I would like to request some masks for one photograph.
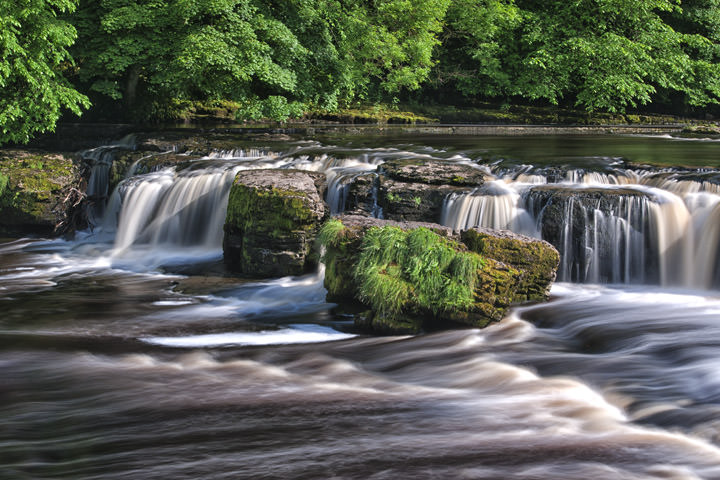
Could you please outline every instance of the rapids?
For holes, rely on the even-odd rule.
[[[94,229],[71,241],[33,238],[7,239],[0,243],[0,479],[327,479],[465,478],[470,479],[720,479],[720,294],[715,286],[718,235],[716,172],[633,167],[618,160],[621,155],[679,148],[696,156],[719,143],[655,138],[604,138],[527,140],[523,149],[502,139],[372,139],[238,146],[237,150],[213,153],[186,170],[166,169],[127,178],[111,195]],[[516,308],[505,320],[482,330],[467,329],[401,337],[368,337],[357,332],[325,302],[321,271],[309,276],[249,282],[225,274],[221,261],[222,212],[233,173],[244,168],[301,168],[327,172],[333,212],[342,211],[345,185],[391,158],[421,157],[475,162],[494,179],[485,187],[446,199],[445,223],[488,222],[541,236],[548,199],[541,186],[573,193],[560,208],[581,212],[558,238],[573,245],[564,256],[564,278],[586,283],[556,283],[550,303]],[[575,194],[624,188],[608,202]],[[450,214],[451,205],[461,205],[473,214]]]

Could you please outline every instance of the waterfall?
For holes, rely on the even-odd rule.
[[[525,209],[520,206],[520,194],[515,190],[507,186],[503,181],[497,180],[464,194],[449,194],[445,199],[442,211],[441,223],[456,230],[462,230],[476,226],[480,226],[497,229],[509,229],[520,233],[535,234],[534,223]]]
[[[118,224],[114,247],[115,256],[122,256],[130,252],[131,247],[145,246],[159,252],[165,249],[194,247],[202,251],[220,251],[222,245],[223,227],[230,188],[238,168],[231,166],[224,169],[219,168],[176,172],[172,168],[132,178],[121,185],[119,192],[122,208],[117,212]]]
[[[219,255],[222,249],[223,227],[226,214],[229,192],[236,174],[240,170],[275,168],[287,169],[292,168],[326,173],[328,180],[328,201],[335,214],[344,211],[348,185],[359,175],[373,173],[382,159],[378,157],[338,158],[326,154],[312,155],[281,155],[256,149],[213,152],[205,158],[193,161],[191,167],[178,171],[174,165],[154,172],[132,176],[121,182],[110,197],[102,224],[102,232],[114,235],[113,258],[163,263],[164,258],[210,257]]]
[[[82,159],[89,164],[91,168],[86,191],[86,195],[90,201],[90,205],[88,211],[88,216],[89,220],[92,225],[98,225],[103,217],[105,210],[105,204],[108,197],[110,180],[110,173],[114,157],[118,150],[131,150],[135,148],[135,136],[131,133],[116,142],[84,151],[80,153]]]
[[[653,260],[649,241],[652,236],[649,230],[655,212],[659,217],[661,212],[652,209],[654,203],[648,197],[635,195],[615,195],[608,198],[601,195],[584,197],[581,190],[577,195],[570,195],[560,199],[556,196],[536,196],[530,191],[537,214],[537,221],[546,237],[559,247],[561,256],[559,279],[566,281],[601,283],[645,283],[657,268],[658,260]],[[562,208],[557,208],[552,202],[561,202]],[[560,234],[554,237],[554,231]],[[563,215],[558,218],[559,211]]]
[[[448,195],[444,201],[441,223],[457,230],[478,227],[507,229],[545,239],[560,251],[561,259],[558,275],[560,281],[646,284],[707,288],[720,283],[720,192],[715,171],[704,174],[679,172],[671,170],[661,172],[622,170],[599,172],[576,169],[568,170],[560,181],[556,171],[522,167],[518,172],[502,171],[504,180],[496,180],[466,193]]]

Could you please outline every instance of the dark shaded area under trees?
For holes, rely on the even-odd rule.
[[[309,112],[331,112],[356,104],[464,105],[480,100],[502,105],[521,104],[580,109],[587,112],[623,112],[628,109],[694,116],[715,115],[720,97],[720,0],[599,0],[553,1],[521,0],[21,0],[7,0],[0,7],[0,143],[25,142],[35,134],[52,129],[62,112],[77,112],[89,107],[84,117],[91,120],[147,122],[173,120],[194,109],[234,116],[238,120],[282,120]]]

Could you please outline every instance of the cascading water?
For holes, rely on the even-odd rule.
[[[173,165],[147,174],[132,176],[121,182],[111,196],[102,223],[102,232],[114,235],[113,257],[119,261],[139,261],[153,265],[182,258],[210,258],[221,256],[223,230],[229,191],[236,173],[241,170],[264,169],[268,168],[295,169],[324,172],[328,179],[327,201],[333,213],[344,211],[348,185],[361,174],[372,174],[383,161],[382,156],[365,154],[344,159],[325,154],[305,154],[294,150],[291,154],[279,154],[260,149],[239,149],[212,153],[205,158],[193,160],[190,167],[180,171]]]
[[[260,149],[218,153],[203,159],[169,158],[122,182],[107,209],[107,231],[117,243],[116,258],[108,258],[106,244],[27,238],[0,244],[0,366],[0,431],[2,478],[121,480],[132,478],[215,479],[396,478],[549,479],[720,479],[720,378],[718,371],[720,297],[717,292],[676,291],[652,286],[553,285],[551,302],[513,308],[506,318],[483,329],[461,329],[403,336],[356,336],[342,317],[333,314],[322,289],[322,274],[256,282],[218,275],[214,265],[194,264],[180,275],[141,268],[176,250],[219,251],[210,210],[222,210],[222,192],[239,168],[304,168],[336,174],[353,159],[366,163],[400,153],[386,149],[343,150],[306,143],[289,153],[271,154]],[[700,286],[717,282],[720,200],[710,173],[640,170],[630,183],[621,169],[578,173],[571,184],[562,168],[537,169],[526,165],[497,184],[452,199],[457,207],[477,201],[476,215],[457,216],[465,223],[480,221],[480,205],[494,202],[509,212],[520,207],[538,224],[538,235],[569,242],[567,268],[591,282],[684,283],[690,270]],[[504,138],[473,139],[482,155]],[[127,267],[114,261],[144,250],[148,255]],[[371,204],[370,174],[361,176],[363,201]],[[624,140],[605,135],[592,148]],[[631,139],[645,147],[658,139]],[[578,140],[566,137],[552,141],[564,145]]]
[[[520,206],[520,194],[515,190],[509,187],[502,181],[493,181],[482,187],[474,190],[467,194],[451,194],[445,199],[442,212],[441,224],[460,230],[476,226],[482,226],[497,229],[507,229],[531,235],[535,233],[534,223],[525,209]]]
[[[88,211],[88,219],[92,225],[98,225],[101,221],[105,212],[105,205],[108,198],[110,179],[110,172],[113,162],[114,157],[119,150],[132,150],[135,146],[135,136],[131,134],[124,137],[120,140],[111,144],[98,147],[81,152],[81,157],[91,165],[91,169],[86,192],[87,197],[90,201],[90,205]]]
[[[660,171],[611,168],[601,172],[571,169],[561,177],[555,168],[532,168],[524,164],[515,170],[497,168],[495,173],[504,179],[490,182],[487,186],[462,194],[450,194],[445,200],[441,223],[459,230],[477,226],[506,229],[543,238],[554,244],[561,254],[559,280],[598,283],[658,283],[663,285],[707,288],[719,282],[718,249],[720,232],[716,226],[720,213],[720,189],[714,172],[696,174],[682,174],[672,170]]]
[[[213,169],[177,173],[172,169],[134,178],[121,186],[122,208],[118,215],[118,227],[115,243],[116,254],[124,254],[131,246],[148,245],[154,249],[171,245],[177,247],[197,246],[210,250],[220,250],[222,243],[222,226],[225,219],[229,190],[238,168]]]

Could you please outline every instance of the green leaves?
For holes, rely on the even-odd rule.
[[[23,0],[8,0],[0,4],[0,142],[26,141],[35,133],[51,129],[64,110],[78,113],[90,103],[76,88],[122,106],[131,119],[145,121],[175,114],[171,106],[179,102],[229,100],[239,103],[238,120],[282,119],[301,115],[303,108],[331,111],[355,102],[393,102],[425,87],[415,98],[424,102],[437,93],[504,101],[539,102],[614,112],[660,100],[693,107],[720,102],[720,0],[488,0]]]
[[[450,7],[438,78],[442,82],[454,84],[463,94],[496,97],[518,97],[530,100],[544,100],[552,104],[569,103],[591,111],[598,110],[616,112],[653,101],[655,94],[661,89],[685,94],[689,104],[717,103],[718,97],[715,82],[709,73],[717,63],[716,57],[709,61],[712,43],[696,33],[701,29],[691,24],[687,34],[674,30],[668,20],[668,15],[685,19],[684,27],[690,22],[703,25],[713,21],[720,27],[720,15],[716,18],[709,13],[717,14],[717,0],[697,0],[684,2],[694,6],[686,20],[677,0],[587,0],[538,2],[527,0],[456,0]],[[719,30],[705,26],[707,32]]]
[[[76,37],[75,29],[68,23],[58,18],[59,14],[70,11],[76,6],[71,0],[5,0],[0,6],[0,144],[11,142],[25,143],[35,134],[52,130],[65,109],[79,115],[82,109],[89,106],[88,98],[76,91],[63,76],[63,71],[72,67],[72,61],[67,50]]]

